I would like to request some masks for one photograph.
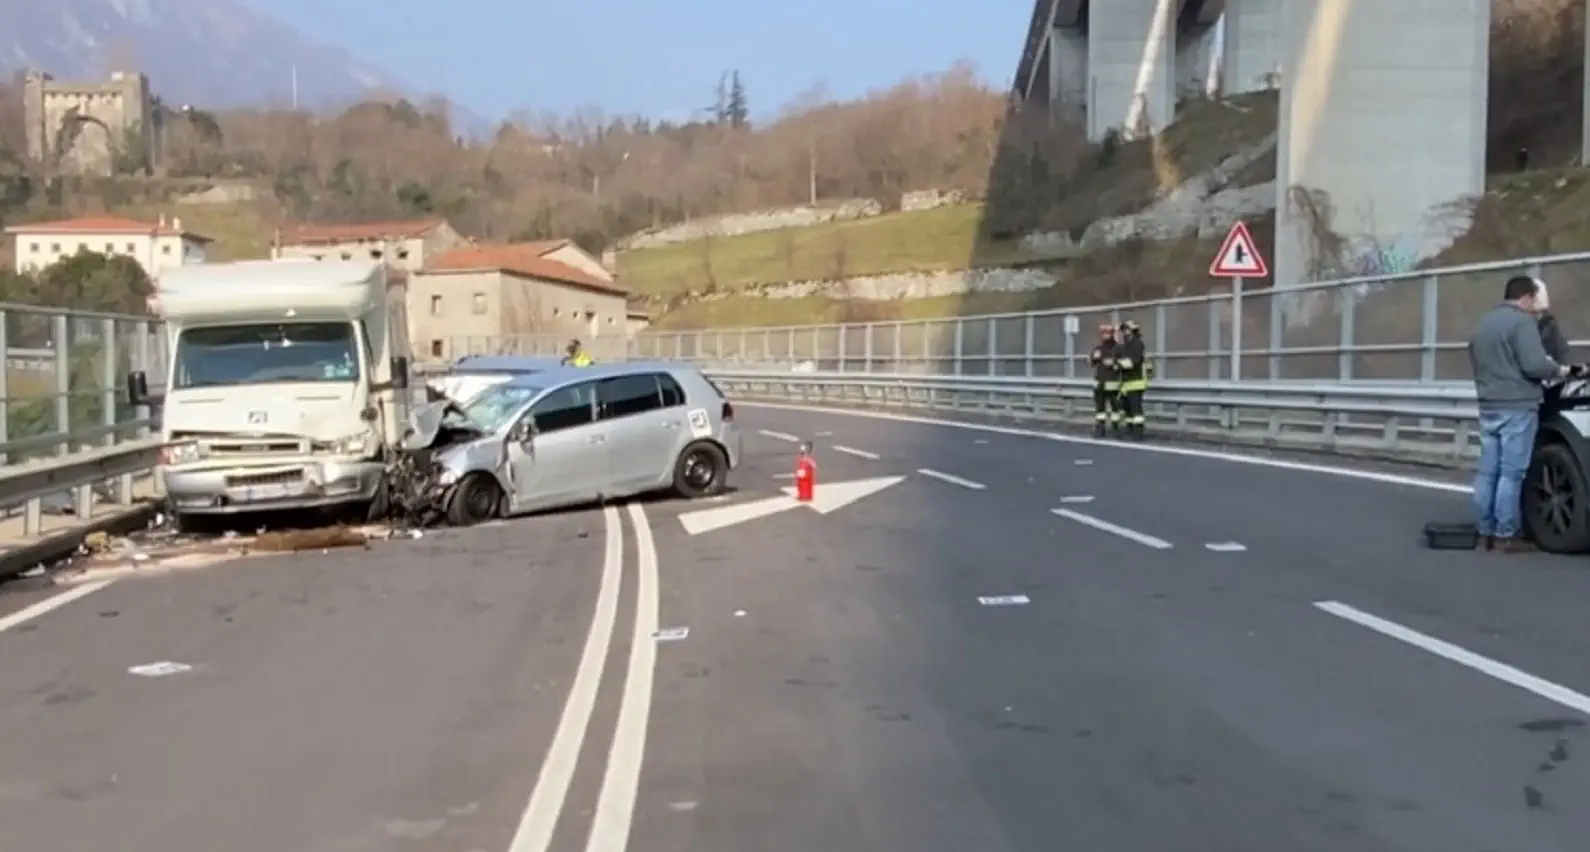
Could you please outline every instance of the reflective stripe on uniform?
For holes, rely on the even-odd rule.
[[[1131,379],[1120,383],[1119,388],[1122,392],[1141,392],[1147,390],[1148,384],[1145,379]]]

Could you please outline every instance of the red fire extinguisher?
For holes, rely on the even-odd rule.
[[[796,499],[800,502],[811,502],[814,498],[816,467],[815,461],[811,455],[809,445],[802,445],[797,458],[794,473],[796,488]]]

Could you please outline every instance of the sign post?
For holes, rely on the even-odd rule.
[[[1216,278],[1227,278],[1231,281],[1232,321],[1230,366],[1230,380],[1241,381],[1241,357],[1243,342],[1243,286],[1246,279],[1262,279],[1269,275],[1268,267],[1244,221],[1239,220],[1231,227],[1209,269],[1209,276]]]

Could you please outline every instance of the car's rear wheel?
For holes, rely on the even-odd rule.
[[[695,499],[717,495],[725,489],[728,470],[727,457],[719,447],[709,442],[703,441],[688,445],[676,461],[674,488],[680,495],[688,499]]]
[[[501,489],[493,478],[483,473],[473,473],[466,477],[455,487],[447,506],[447,520],[451,525],[461,527],[474,525],[497,517],[502,497]]]
[[[1565,444],[1551,443],[1537,448],[1528,474],[1524,482],[1522,507],[1525,530],[1533,542],[1542,550],[1554,553],[1582,553],[1590,551],[1590,496],[1585,473],[1574,453]]]

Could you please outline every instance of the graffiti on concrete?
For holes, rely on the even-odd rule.
[[[1404,235],[1385,243],[1375,240],[1364,240],[1344,253],[1343,271],[1347,277],[1373,277],[1394,275],[1414,271],[1417,267],[1420,257],[1418,242]]]

